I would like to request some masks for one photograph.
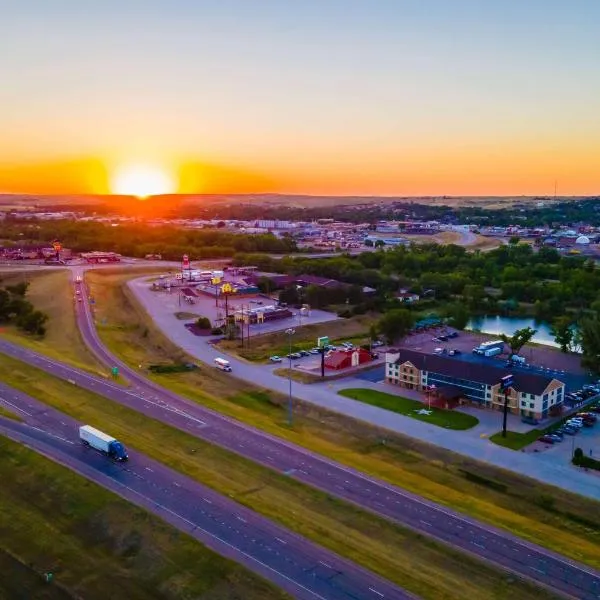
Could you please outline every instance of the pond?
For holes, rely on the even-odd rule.
[[[550,330],[550,325],[545,322],[538,322],[531,318],[508,317],[496,316],[486,316],[484,317],[477,317],[470,320],[467,325],[466,330],[478,330],[484,333],[495,335],[503,333],[510,336],[517,330],[529,327],[538,330],[532,340],[533,342],[550,346],[558,347]]]

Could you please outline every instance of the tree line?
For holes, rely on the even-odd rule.
[[[46,331],[45,324],[49,317],[44,313],[36,309],[26,298],[29,283],[23,282],[17,284],[4,287],[0,287],[0,323],[7,324],[14,324],[20,329],[28,333],[41,336],[45,335]]]
[[[297,275],[307,273],[339,280],[357,287],[368,286],[376,290],[374,297],[359,299],[370,309],[386,312],[404,308],[396,298],[397,291],[403,289],[416,293],[422,298],[417,304],[406,309],[417,317],[428,311],[435,311],[459,329],[464,328],[470,318],[480,315],[526,316],[550,323],[557,341],[565,353],[582,347],[584,364],[594,371],[600,372],[600,270],[594,260],[579,256],[562,256],[553,248],[535,248],[514,238],[510,244],[487,252],[470,252],[461,246],[433,244],[402,246],[391,249],[368,252],[355,256],[345,255],[320,259],[290,257],[279,260],[263,255],[235,255],[234,263],[257,265],[261,270],[281,272]],[[315,290],[310,293],[319,296]]]
[[[298,251],[294,240],[286,236],[279,238],[271,234],[250,235],[238,234],[217,229],[207,230],[190,230],[169,226],[149,227],[144,223],[122,224],[114,227],[106,223],[73,221],[68,220],[31,222],[7,221],[3,226],[3,238],[12,241],[15,246],[42,244],[50,245],[53,240],[59,239],[64,247],[79,252],[95,250],[116,252],[125,256],[142,257],[151,254],[160,254],[165,260],[181,260],[182,254],[188,254],[193,260],[232,257],[237,253],[254,252],[283,254]]]

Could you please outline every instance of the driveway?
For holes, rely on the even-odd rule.
[[[573,470],[568,463],[555,460],[544,460],[544,456],[512,451],[498,446],[481,437],[444,429],[347,398],[338,395],[337,390],[343,387],[371,387],[381,389],[380,384],[362,379],[351,378],[309,385],[293,382],[293,395],[302,400],[352,417],[382,428],[425,441],[452,451],[505,468],[592,498],[600,498],[600,492],[595,478],[591,478],[585,473]],[[188,332],[182,321],[177,320],[171,307],[166,306],[161,296],[151,291],[145,277],[128,282],[129,287],[152,317],[165,336],[192,356],[208,364],[223,353],[212,346],[207,339],[197,337]],[[271,373],[278,365],[262,365],[249,363],[232,356],[228,356],[235,377],[253,384],[259,382],[264,387],[284,395],[288,395],[289,385],[288,380]]]

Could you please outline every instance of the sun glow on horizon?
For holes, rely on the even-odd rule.
[[[176,193],[176,182],[165,170],[158,167],[146,165],[132,165],[116,169],[111,178],[110,183],[111,191],[115,194],[122,195],[135,196],[139,198],[145,198],[156,195]]]

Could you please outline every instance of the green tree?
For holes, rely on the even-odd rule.
[[[508,336],[505,334],[501,334],[500,338],[510,347],[511,355],[517,355],[523,346],[525,346],[533,337],[538,331],[530,327],[527,327],[522,329],[516,330],[512,336]]]
[[[464,330],[467,325],[471,315],[469,311],[466,306],[462,303],[454,303],[449,306],[447,311],[447,315],[449,318],[449,324],[453,327],[460,330]]]
[[[394,309],[385,313],[379,320],[377,326],[377,331],[384,336],[389,344],[391,344],[407,335],[414,325],[415,319],[413,313],[406,309]]]
[[[597,316],[596,318],[590,318],[582,319],[579,324],[579,328],[580,342],[582,350],[582,365],[586,367],[596,374],[600,372],[600,320]]]
[[[45,335],[46,331],[45,324],[48,320],[48,316],[40,311],[36,310],[20,315],[17,319],[17,325],[25,331],[32,334],[41,336]]]
[[[561,351],[564,353],[572,352],[575,345],[576,338],[572,323],[569,317],[564,316],[556,319],[551,325],[551,332],[556,342],[560,347]]]

